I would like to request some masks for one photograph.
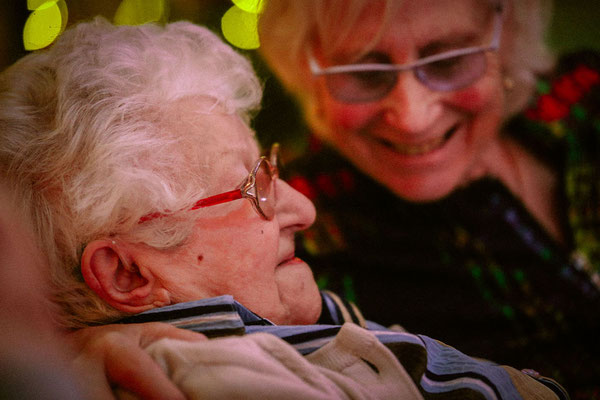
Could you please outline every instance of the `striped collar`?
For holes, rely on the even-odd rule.
[[[277,326],[270,321],[261,317],[238,302],[230,294],[217,297],[209,298],[175,304],[146,311],[117,321],[124,324],[129,323],[162,322],[171,324],[177,327],[201,333],[209,337],[215,337],[231,335],[240,335],[257,331],[258,327]],[[346,322],[353,322],[366,328],[367,324],[360,312],[353,304],[347,302],[330,291],[321,291],[322,313],[317,323],[321,330],[325,326],[329,326],[333,329],[337,329]],[[285,337],[289,336],[301,338],[303,334],[311,332],[313,325],[299,325],[273,328],[272,331],[285,332]],[[266,329],[260,328],[263,332]]]
[[[246,331],[246,326],[259,325],[275,325],[266,319],[262,318],[239,303],[230,294],[222,296],[175,304],[146,311],[118,321],[118,323],[129,323],[162,322],[171,324],[177,327],[202,333],[208,337],[215,337],[231,335],[243,335]]]

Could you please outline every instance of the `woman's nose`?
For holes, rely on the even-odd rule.
[[[442,106],[440,100],[440,93],[432,91],[417,80],[412,71],[408,71],[399,73],[397,82],[394,88],[383,101],[384,112],[383,117],[386,123],[397,130],[409,134],[415,134],[423,132],[432,125],[431,124],[441,114]]]
[[[306,197],[298,191],[288,185],[285,181],[278,179],[276,183],[276,193],[277,199],[275,211],[281,229],[290,228],[296,231],[302,230],[307,228],[314,222],[316,215],[316,211],[312,202]]]

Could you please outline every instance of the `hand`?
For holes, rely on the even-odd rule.
[[[111,387],[117,385],[135,394],[144,399],[185,399],[184,395],[170,380],[165,373],[144,350],[148,345],[162,338],[170,338],[188,341],[197,341],[208,340],[204,335],[183,329],[179,329],[164,323],[147,323],[143,324],[119,324],[85,328],[68,334],[67,339],[71,344],[75,353],[73,364],[75,371],[91,397],[96,400],[105,399],[115,399]]]

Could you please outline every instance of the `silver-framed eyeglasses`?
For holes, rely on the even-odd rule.
[[[193,205],[188,211],[196,210],[202,208],[216,205],[244,198],[249,200],[258,214],[266,220],[272,220],[275,214],[276,196],[275,183],[279,176],[277,164],[279,145],[276,143],[272,145],[269,157],[263,156],[258,159],[251,170],[249,174],[240,185],[236,189],[198,200]],[[164,213],[158,212],[148,214],[139,219],[139,223],[141,223],[168,215],[168,211]]]
[[[494,5],[494,17],[493,36],[491,42],[487,45],[469,47],[447,51],[422,58],[414,62],[406,64],[374,63],[338,65],[327,67],[321,67],[311,52],[307,54],[310,71],[315,76],[324,76],[329,93],[333,98],[344,103],[363,103],[376,101],[381,99],[391,92],[396,85],[399,73],[405,71],[413,71],[417,80],[430,89],[436,91],[452,91],[464,88],[472,84],[484,75],[487,68],[486,52],[499,50],[503,19],[503,6],[502,1],[497,1]]]

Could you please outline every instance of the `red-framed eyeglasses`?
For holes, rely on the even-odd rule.
[[[277,165],[277,160],[279,145],[276,143],[272,145],[269,157],[263,156],[258,159],[254,167],[246,178],[237,189],[222,193],[198,200],[188,211],[220,204],[244,198],[250,200],[254,208],[259,215],[267,220],[271,220],[274,216],[275,212],[276,197],[275,190],[275,182],[279,175]],[[155,212],[146,215],[140,218],[139,223],[141,223],[166,216],[168,213]]]

